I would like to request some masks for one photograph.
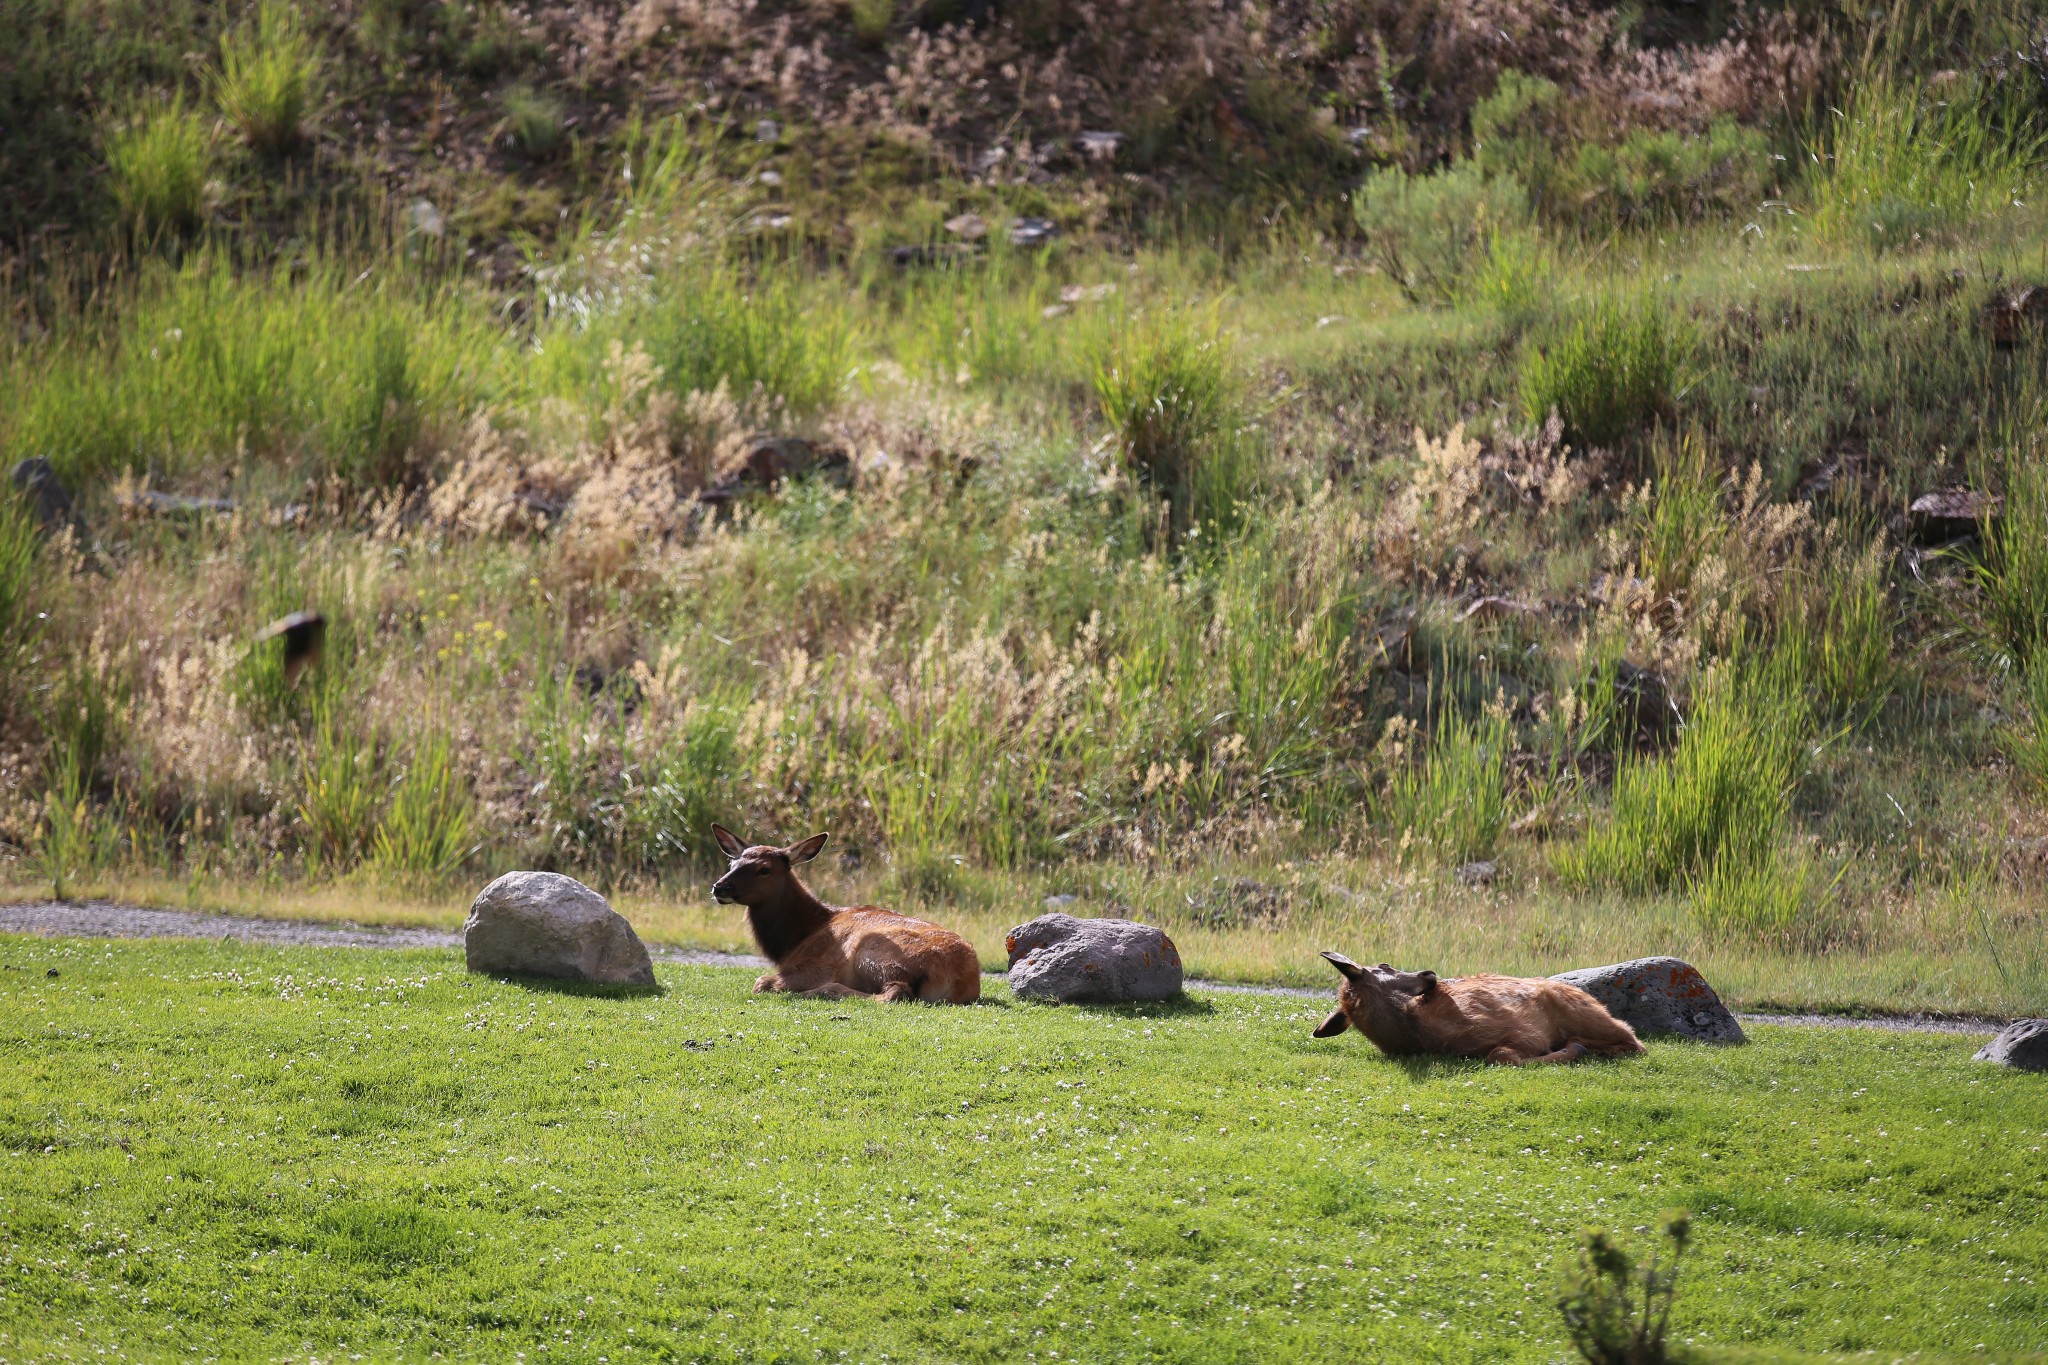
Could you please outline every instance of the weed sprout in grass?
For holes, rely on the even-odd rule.
[[[295,8],[278,0],[261,0],[253,19],[222,33],[220,70],[214,81],[214,96],[224,116],[238,129],[251,148],[266,155],[282,155],[301,141],[302,123],[308,106],[317,95],[321,53]]]
[[[133,122],[111,128],[106,135],[105,148],[110,180],[125,225],[149,239],[165,233],[185,233],[197,228],[205,214],[209,179],[213,170],[213,135],[205,120],[178,97],[145,110]]]
[[[1577,1264],[1567,1275],[1558,1303],[1572,1344],[1586,1365],[1665,1365],[1676,1358],[1666,1343],[1679,1270],[1691,1237],[1691,1218],[1683,1210],[1665,1213],[1660,1231],[1669,1248],[1668,1257],[1660,1247],[1638,1264],[1606,1229],[1589,1229],[1582,1235]]]
[[[1520,390],[1525,417],[1538,424],[1555,411],[1572,441],[1603,448],[1617,448],[1674,411],[1691,342],[1684,324],[1652,298],[1604,299],[1575,321],[1569,331],[1526,350],[1521,369]]]

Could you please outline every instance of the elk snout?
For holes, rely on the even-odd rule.
[[[732,889],[733,874],[729,872],[714,882],[711,889],[714,902],[724,905],[729,905],[737,903],[731,893]]]

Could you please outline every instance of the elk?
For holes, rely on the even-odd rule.
[[[1321,953],[1343,976],[1338,1007],[1312,1033],[1317,1038],[1333,1037],[1353,1025],[1387,1056],[1438,1055],[1483,1058],[1491,1064],[1518,1065],[1574,1062],[1588,1055],[1627,1056],[1645,1051],[1634,1032],[1580,988],[1546,978],[1517,978],[1491,974],[1440,980],[1434,971],[1403,972],[1384,963],[1364,968],[1339,953]]]
[[[755,992],[779,991],[836,998],[858,997],[890,1002],[913,1000],[970,1004],[980,997],[980,963],[967,941],[944,928],[875,906],[833,907],[821,902],[796,875],[794,868],[815,858],[829,836],[821,832],[788,847],[747,844],[721,825],[712,825],[712,834],[731,864],[711,889],[717,903],[743,905],[755,940],[775,968],[755,981]]]

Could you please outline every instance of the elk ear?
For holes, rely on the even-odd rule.
[[[1312,1036],[1318,1039],[1332,1037],[1342,1033],[1348,1026],[1348,1018],[1342,1010],[1338,1009],[1333,1012],[1313,1030]]]
[[[1326,951],[1320,954],[1348,979],[1357,980],[1364,970],[1357,964],[1342,954]]]
[[[722,825],[714,823],[711,827],[711,832],[720,849],[731,859],[738,859],[744,852],[746,847],[745,843]]]
[[[1423,970],[1417,974],[1422,984],[1421,994],[1426,997],[1433,994],[1438,988],[1439,982],[1436,972],[1429,970]]]
[[[815,858],[827,841],[830,833],[818,833],[797,844],[791,846],[785,851],[792,866],[802,864]]]

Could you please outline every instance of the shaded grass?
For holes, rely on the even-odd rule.
[[[30,1358],[102,1343],[225,1356],[348,1349],[381,1354],[625,1353],[627,1347],[722,1359],[781,1353],[998,1360],[1051,1348],[1080,1358],[1553,1360],[1561,1342],[1552,1291],[1581,1223],[1640,1224],[1674,1202],[1694,1207],[1697,1256],[1679,1301],[1678,1338],[1806,1351],[1937,1350],[1980,1340],[2003,1361],[2032,1348],[2044,1258],[2041,1187],[2011,1135],[2048,1128],[2038,1085],[1967,1060],[1972,1039],[1765,1029],[1741,1050],[1661,1043],[1636,1062],[1521,1072],[1462,1063],[1395,1063],[1354,1042],[1309,1040],[1321,1002],[1213,998],[1182,1006],[1072,1011],[991,1001],[967,1010],[888,1009],[748,995],[745,972],[662,968],[663,996],[624,1001],[590,989],[540,990],[464,975],[453,956],[12,940],[2,944],[0,1032],[21,1064],[0,1074],[0,1215],[16,1264],[0,1303],[9,1352]]]

